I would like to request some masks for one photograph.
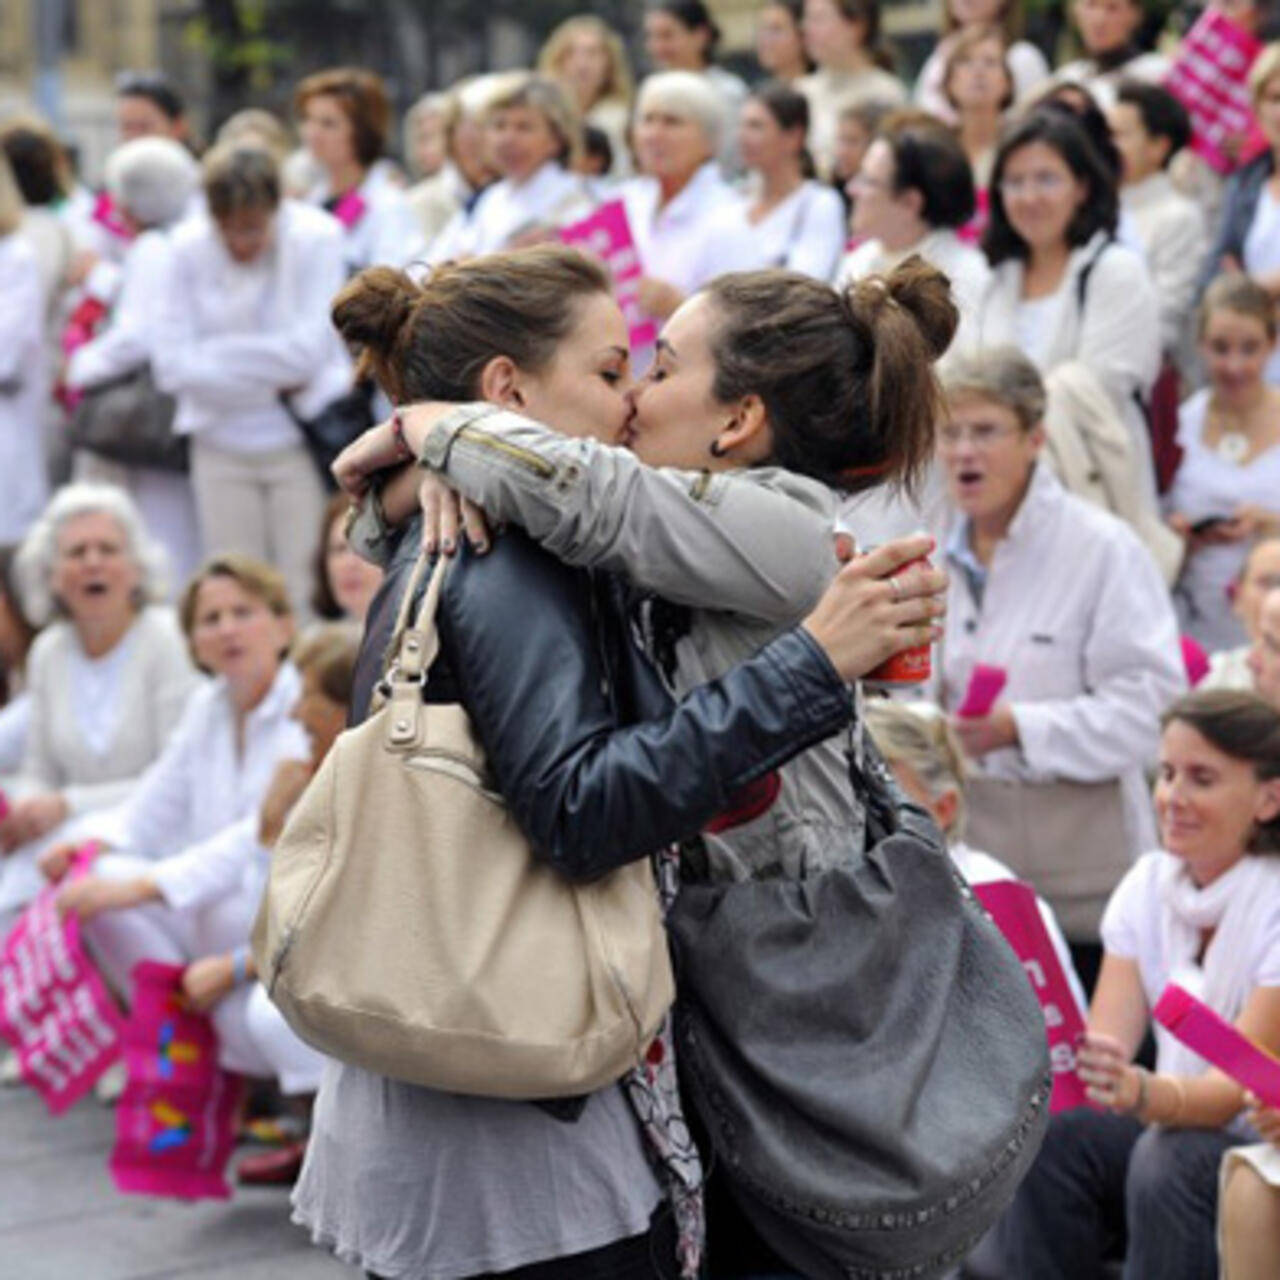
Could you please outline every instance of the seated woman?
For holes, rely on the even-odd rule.
[[[863,159],[858,176],[850,183],[854,199],[851,230],[862,242],[842,260],[837,275],[838,288],[890,268],[916,254],[948,275],[960,315],[956,347],[964,349],[991,272],[978,249],[959,240],[957,233],[975,214],[975,189],[969,163],[950,129],[906,113],[886,118]]]
[[[498,174],[498,181],[486,187],[473,208],[454,217],[432,244],[426,258],[432,263],[478,255],[511,247],[531,238],[548,238],[558,226],[579,220],[589,213],[593,202],[587,187],[570,167],[581,147],[581,124],[566,92],[557,81],[529,74],[499,90],[487,104],[483,120],[489,159]]]
[[[304,609],[308,593],[311,535],[325,504],[324,489],[296,418],[312,418],[351,388],[351,364],[325,317],[325,308],[343,280],[341,227],[323,212],[282,198],[276,160],[260,147],[239,145],[211,150],[204,159],[204,185],[210,217],[186,221],[171,237],[169,266],[158,302],[153,357],[157,385],[177,398],[175,430],[191,437],[191,478],[203,545],[209,554],[232,551],[279,566],[297,609]]]
[[[1155,794],[1162,846],[1143,855],[1115,891],[1102,922],[1105,956],[1078,1059],[1079,1074],[1094,1105],[1054,1115],[1040,1155],[995,1234],[1007,1274],[1047,1280],[1094,1280],[1108,1274],[1107,1257],[1123,1256],[1125,1276],[1191,1280],[1218,1274],[1214,1231],[1222,1153],[1251,1139],[1243,1089],[1156,1025],[1156,1072],[1131,1062],[1151,1023],[1151,1010],[1170,980],[1192,985],[1211,1008],[1274,1054],[1280,1047],[1280,859],[1280,714],[1250,694],[1215,691],[1186,695],[1165,716]]]
[[[772,83],[754,90],[742,107],[737,124],[740,156],[744,167],[756,180],[754,194],[735,203],[725,217],[728,244],[735,246],[744,239],[753,247],[749,262],[736,251],[730,269],[777,267],[803,272],[825,282],[832,279],[845,242],[845,218],[843,202],[833,190],[814,179],[805,141],[808,125],[808,104],[803,96],[788,86]]]
[[[123,224],[136,233],[123,256],[119,294],[110,314],[109,326],[71,353],[63,376],[67,388],[79,394],[107,384],[152,364],[160,305],[169,258],[169,231],[189,214],[191,201],[199,189],[200,169],[188,149],[171,139],[148,137],[128,142],[111,153],[106,166],[106,185]],[[201,560],[201,545],[190,481],[187,474],[151,466],[125,466],[82,450],[76,460],[76,474],[82,478],[118,484],[129,491],[149,528],[163,542],[169,554],[176,583],[185,582]]]
[[[1209,652],[1238,648],[1247,637],[1231,606],[1231,587],[1243,571],[1251,542],[1280,536],[1280,389],[1265,380],[1266,366],[1277,336],[1274,302],[1265,290],[1249,277],[1237,274],[1220,277],[1206,291],[1199,314],[1199,348],[1210,384],[1187,399],[1179,411],[1178,442],[1184,455],[1164,503],[1167,521],[1187,542],[1187,551],[1175,592],[1183,627]]]
[[[835,504],[823,485],[763,469],[743,469],[743,456],[754,447],[726,421],[742,397],[730,388],[722,405],[709,395],[712,373],[706,296],[690,301],[688,326],[673,318],[665,333],[689,364],[676,376],[665,363],[645,393],[646,400],[665,386],[677,399],[633,418],[626,399],[625,322],[603,295],[605,279],[579,257],[550,250],[475,263],[432,277],[417,305],[400,304],[410,329],[403,335],[389,333],[384,316],[400,310],[376,294],[357,311],[354,297],[339,299],[336,319],[348,337],[377,353],[399,402],[443,392],[451,368],[481,368],[480,386],[451,391],[456,398],[479,393],[490,403],[457,411],[468,429],[451,441],[450,462],[475,479],[469,462],[495,482],[492,498],[514,486],[543,514],[534,521],[523,506],[519,516],[541,537],[552,509],[585,538],[573,561],[622,566],[645,587],[645,570],[660,577],[675,602],[696,604],[692,641],[681,613],[654,609],[646,626],[677,690],[697,699],[743,672],[733,664],[771,640],[761,658],[795,637],[783,633],[810,610],[835,566],[831,521]],[[653,1198],[625,1127],[603,1128],[617,1104],[613,1089],[594,1096],[571,1134],[556,1131],[537,1109],[453,1099],[391,1084],[345,1066],[327,1078],[318,1105],[317,1132],[296,1203],[314,1229],[362,1259],[383,1256],[393,1265],[372,1266],[382,1274],[428,1269],[426,1249],[437,1263],[471,1243],[472,1251],[454,1273],[465,1275],[532,1262],[531,1248],[557,1261],[555,1276],[623,1275],[630,1256],[637,1276],[654,1274],[649,1243],[642,1234]],[[496,640],[509,633],[520,646],[543,641],[529,631],[558,597],[545,573],[526,540],[509,532],[482,559],[465,554],[446,580],[444,604],[452,620],[442,631],[442,644],[461,647],[460,685],[512,811],[556,865],[575,875],[656,847],[659,822],[665,831],[691,822],[694,806],[716,801],[716,785],[688,778],[691,763],[715,764],[715,755],[689,754],[681,764],[670,750],[652,751],[645,770],[658,797],[616,771],[610,812],[621,821],[632,797],[644,801],[628,828],[620,825],[587,856],[570,848],[593,839],[596,803],[558,769],[546,780],[546,761],[565,759],[577,772],[576,754],[558,746],[559,727],[539,724],[528,746],[541,746],[528,764],[514,727],[546,720],[545,679],[529,694],[544,711],[522,715],[510,704],[521,672],[536,674],[533,660],[507,661]],[[825,403],[845,394],[829,415],[796,412],[791,440],[798,450],[814,422],[833,428],[825,446],[814,442],[814,467],[866,447],[897,472],[920,446],[914,430],[850,442],[843,424],[864,417],[866,376],[851,373],[856,354],[880,368],[877,341],[885,330],[902,341],[887,356],[926,374],[931,346],[909,308],[935,302],[938,328],[955,323],[933,280],[913,297],[900,282],[901,312],[889,317],[880,299],[859,295],[848,314],[832,290],[802,276],[764,273],[793,302],[791,314],[777,317],[778,295],[763,296],[741,325],[758,328],[767,314],[778,324],[810,323],[814,341],[793,354],[815,377],[791,381],[778,369],[773,375]],[[525,1226],[541,1236],[495,1269],[491,1256],[503,1242],[467,1229],[480,1215],[432,1215],[430,1225],[415,1225],[413,1250],[398,1242],[411,1237],[399,1225],[413,1207],[397,1208],[396,1222],[385,1228],[386,1206],[360,1192],[361,1168],[414,1167],[435,1205],[444,1191],[487,1205],[504,1191],[492,1178],[475,1188],[476,1150],[487,1152],[502,1136],[500,1168],[519,1180],[521,1163],[561,1150],[593,1178],[591,1200],[554,1234],[542,1214]],[[833,811],[823,813],[818,793],[828,768],[843,767],[842,748],[822,727],[812,725],[819,746],[783,769],[774,803],[753,822],[738,814],[738,829],[709,839],[725,851],[741,836],[740,867],[751,853],[772,866],[816,865],[839,842],[853,840],[861,818],[845,777],[825,792]],[[434,362],[445,337],[459,343],[467,332],[455,318],[469,297],[503,288],[512,306],[508,271],[524,278],[519,301],[553,307],[547,319],[502,329],[504,345],[525,332],[549,347],[571,286],[581,299],[574,329],[558,339],[560,350],[537,359],[537,351],[472,363]],[[392,608],[420,540],[408,534],[393,555],[387,587],[370,614],[365,666],[357,680],[357,708],[376,677]],[[407,456],[389,426],[383,426],[349,449],[340,471],[349,484]],[[628,610],[605,575],[571,575],[605,593],[593,616],[629,635]],[[643,420],[643,439],[687,471],[649,470],[627,451],[604,446],[624,439]],[[932,411],[928,377],[906,383],[925,394],[895,415],[895,423],[928,432]],[[597,1215],[596,1240],[613,1240],[614,1256],[592,1262],[566,1245],[584,1239],[584,1211]],[[697,1261],[688,1246],[689,1166],[686,1162],[676,1198],[684,1267]],[[476,668],[469,633],[488,616],[496,630],[486,638],[493,678]],[[599,679],[585,683],[578,717],[584,732],[596,721]],[[740,771],[762,739],[756,730],[736,734],[730,749]],[[802,697],[788,716],[792,735],[825,700],[815,691]],[[901,589],[920,618],[930,611],[913,593],[937,589],[936,575],[924,574]],[[407,412],[402,427],[412,446],[421,448],[424,417]],[[500,407],[554,420],[573,438],[564,439]],[[607,493],[640,504],[630,515],[596,499]],[[569,674],[577,660],[561,638],[554,662]],[[894,558],[927,548],[928,539],[914,539],[894,549]],[[885,547],[841,573],[870,572]],[[655,776],[667,765],[678,765],[679,783]],[[704,405],[694,429],[685,430],[685,415]],[[514,599],[536,588],[537,609]],[[698,703],[685,701],[676,714],[686,721]],[[729,596],[740,600],[741,612],[728,620]],[[551,1218],[572,1208],[566,1203],[546,1206]],[[714,621],[706,602],[714,595],[722,612]],[[427,1197],[409,1187],[404,1200],[425,1203]],[[742,349],[731,333],[723,335],[729,352]],[[631,756],[616,755],[614,770],[624,771]],[[355,1168],[349,1153],[354,1140],[363,1165]],[[599,1207],[596,1190],[613,1198],[608,1208]],[[652,555],[655,535],[663,541],[664,555]],[[886,605],[895,590],[877,582]],[[676,1154],[697,1159],[682,1140]],[[868,614],[864,637],[879,630]],[[639,736],[655,730],[642,723],[631,730]],[[354,1195],[362,1205],[357,1216],[348,1211]],[[467,1159],[453,1158],[455,1136]],[[654,703],[622,698],[639,710]],[[525,796],[525,780],[536,784],[533,796]],[[431,1168],[424,1167],[423,1150],[432,1151]],[[515,470],[492,464],[510,458]],[[570,484],[549,487],[562,474]],[[760,431],[757,419],[745,431]]]
[[[60,489],[21,547],[16,568],[27,611],[34,621],[47,624],[32,649],[27,672],[31,712],[19,779],[13,785],[10,810],[0,823],[0,914],[25,905],[42,886],[35,861],[49,841],[71,839],[68,822],[82,828],[93,813],[124,801],[169,742],[197,680],[171,609],[155,602],[164,596],[163,552],[149,537],[129,497],[116,487],[85,483]]]
[[[962,704],[976,664],[1002,667],[1008,679],[1000,698],[988,715],[951,720],[972,767],[970,815],[975,838],[1036,887],[1055,909],[1076,954],[1077,966],[1088,987],[1097,963],[1098,922],[1108,896],[1135,855],[1155,843],[1145,771],[1156,757],[1160,714],[1185,688],[1174,610],[1155,562],[1126,524],[1065,491],[1043,462],[1045,392],[1040,377],[1026,355],[1008,346],[950,362],[944,376],[948,416],[939,430],[938,451],[953,509],[944,544],[951,576],[941,665],[935,676],[938,700],[951,713]],[[1043,819],[1064,816],[1071,802],[1108,819],[1088,840],[1059,847]],[[1038,847],[1025,846],[1026,805],[1044,834]],[[1070,564],[1070,572],[1046,571]]]
[[[317,618],[332,621],[346,621],[362,629],[370,605],[382,582],[382,570],[359,556],[351,547],[347,531],[351,513],[351,502],[344,494],[334,494],[328,502],[320,528],[313,559],[313,588],[309,602]]]
[[[1143,258],[1114,240],[1118,217],[1116,185],[1078,121],[1063,111],[1044,109],[1033,111],[1006,135],[999,148],[992,177],[989,223],[982,244],[993,272],[979,306],[969,341],[980,348],[1013,343],[1029,356],[1043,375],[1068,360],[1087,364],[1110,396],[1116,412],[1129,428],[1147,503],[1155,509],[1156,484],[1144,404],[1159,369],[1161,348],[1156,295]]]
[[[964,796],[967,770],[962,750],[948,721],[932,704],[880,699],[865,703],[865,715],[873,740],[905,793],[932,815],[947,841],[948,850],[967,882],[975,885],[1016,879],[1014,872],[996,857],[970,846],[965,839],[967,814]],[[1072,961],[1069,948],[1053,910],[1042,898],[1038,898],[1040,915],[1082,1012],[1087,1002]]]

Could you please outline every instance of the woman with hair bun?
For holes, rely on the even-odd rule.
[[[1192,988],[1215,1012],[1272,1053],[1280,1050],[1280,792],[1280,714],[1251,693],[1212,691],[1191,693],[1174,704],[1165,716],[1155,794],[1162,847],[1142,855],[1112,895],[1103,920],[1104,959],[1078,1058],[1078,1071],[1094,1106],[1055,1114],[1040,1154],[995,1233],[1005,1274],[1047,1280],[1093,1280],[1112,1273],[1107,1261],[1123,1258],[1125,1276],[1188,1280],[1218,1274],[1215,1222],[1222,1154],[1257,1137],[1245,1117],[1245,1090],[1151,1021],[1151,1010],[1170,980]],[[1154,1073],[1131,1061],[1149,1028],[1158,1045]]]

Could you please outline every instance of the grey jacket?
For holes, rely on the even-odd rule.
[[[423,451],[423,464],[440,471],[462,494],[478,503],[493,521],[515,523],[566,563],[616,572],[656,601],[644,618],[647,644],[677,696],[721,675],[807,616],[837,569],[833,535],[837,496],[818,482],[769,467],[719,474],[647,468],[630,452],[587,439],[570,439],[510,412],[479,404],[461,407],[432,429]],[[812,748],[780,769],[780,791],[762,813],[705,837],[713,876],[740,879],[780,874],[799,879],[863,851],[865,820],[851,787],[845,756],[850,739],[842,733]],[[678,626],[670,627],[671,605],[680,606]]]

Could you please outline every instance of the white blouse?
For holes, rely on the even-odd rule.
[[[730,270],[782,268],[803,273],[825,282],[832,281],[846,238],[846,221],[843,203],[835,190],[810,179],[758,221],[753,224],[748,217],[752,199],[741,199],[729,208],[724,216],[725,239],[733,264]]]

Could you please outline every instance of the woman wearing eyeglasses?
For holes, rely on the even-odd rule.
[[[1144,770],[1157,756],[1162,711],[1185,689],[1175,614],[1160,571],[1134,532],[1120,520],[1067,492],[1039,456],[1045,442],[1045,387],[1027,356],[1008,346],[950,360],[944,371],[946,413],[938,434],[938,455],[953,513],[943,545],[950,582],[937,691],[972,767],[970,812],[975,844],[1001,857],[1035,886],[1056,911],[1087,987],[1100,959],[1098,927],[1105,900],[1137,853],[1155,845],[1156,833]],[[1084,804],[1114,815],[1109,828],[1073,832],[1062,848],[1052,838],[1035,843],[1004,800],[1061,808],[1061,782],[1099,785]],[[994,705],[979,715],[960,714],[977,664],[1002,669],[1007,680]]]
[[[1027,354],[1043,375],[1068,360],[1086,365],[1098,379],[1130,431],[1147,494],[1154,509],[1156,489],[1144,403],[1159,369],[1161,354],[1157,297],[1143,258],[1117,241],[1118,198],[1114,181],[1078,121],[1063,113],[1042,108],[1029,115],[1006,136],[997,153],[990,190],[990,220],[982,242],[993,272],[978,311],[973,331],[977,347],[1011,343]]]

